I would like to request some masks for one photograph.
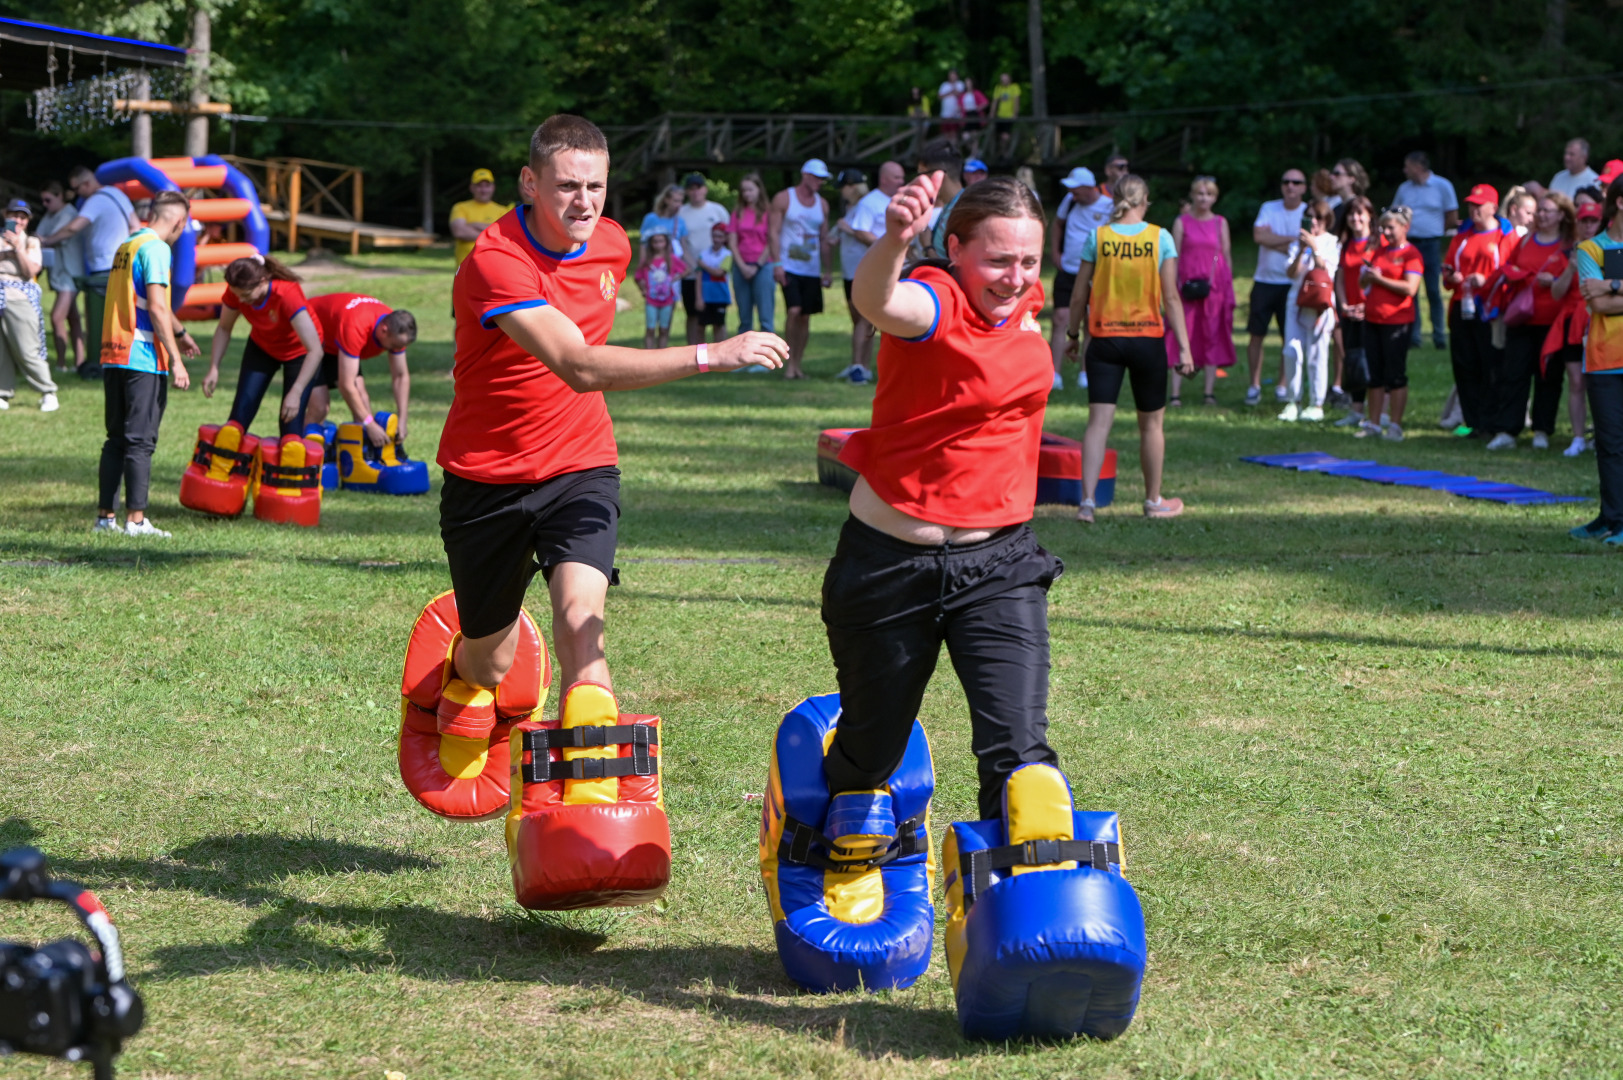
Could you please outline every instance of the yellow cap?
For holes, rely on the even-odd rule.
[[[470,182],[471,183],[489,182],[494,183],[495,178],[491,170],[487,168],[478,168],[473,171]]]

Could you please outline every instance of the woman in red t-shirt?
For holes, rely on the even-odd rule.
[[[1369,370],[1368,416],[1377,417],[1390,413],[1390,424],[1383,427],[1366,418],[1356,432],[1357,437],[1381,435],[1391,441],[1402,441],[1404,434],[1401,425],[1407,398],[1407,358],[1410,329],[1416,318],[1415,298],[1425,269],[1420,252],[1406,240],[1412,215],[1408,206],[1388,208],[1379,218],[1380,242],[1368,253],[1358,279],[1365,298],[1364,348]]]
[[[853,435],[840,458],[859,473],[844,526],[824,581],[822,611],[841,690],[841,717],[824,762],[831,793],[881,788],[900,763],[943,641],[968,698],[980,778],[981,816],[998,816],[1005,777],[1024,762],[1058,763],[1046,740],[1049,657],[1046,592],[1064,566],[1039,545],[1031,529],[1042,422],[1052,379],[1052,353],[1036,319],[1045,299],[1039,280],[1043,250],[1043,210],[1030,189],[1011,177],[991,178],[963,190],[946,223],[948,259],[902,272],[909,242],[926,230],[942,173],[919,177],[896,194],[886,211],[886,228],[857,268],[852,303],[881,333],[872,426]]]
[[[1533,386],[1531,417],[1532,441],[1535,449],[1547,449],[1555,428],[1565,371],[1563,363],[1540,364],[1544,343],[1561,312],[1564,298],[1555,296],[1552,288],[1568,267],[1576,240],[1576,215],[1572,203],[1559,192],[1548,191],[1537,198],[1532,232],[1522,237],[1505,262],[1502,274],[1507,283],[1501,307],[1508,311],[1521,291],[1531,290],[1530,319],[1507,328],[1505,346],[1506,393],[1511,404],[1526,411],[1528,384]],[[1569,395],[1569,408],[1576,438],[1583,438],[1585,417],[1580,374],[1578,391]]]
[[[1337,426],[1360,424],[1365,418],[1365,403],[1369,382],[1368,366],[1364,348],[1365,298],[1360,282],[1360,274],[1371,245],[1374,211],[1370,200],[1362,195],[1354,195],[1345,205],[1341,218],[1339,263],[1335,277],[1335,292],[1339,315],[1338,328],[1341,334],[1343,357],[1337,369],[1334,385],[1344,390],[1351,402],[1347,416],[1337,421]]]
[[[299,277],[272,257],[237,258],[225,270],[227,289],[222,300],[222,311],[211,345],[211,364],[203,383],[204,397],[211,397],[219,381],[219,369],[239,314],[251,327],[229,419],[249,429],[275,373],[282,372],[284,394],[279,417],[279,435],[302,434],[306,409],[322,360],[321,332],[307,308]]]
[[[1586,301],[1576,283],[1576,261],[1570,253],[1567,266],[1551,285],[1551,294],[1560,304],[1556,317],[1542,346],[1540,360],[1543,369],[1566,369],[1570,412],[1575,434],[1563,456],[1575,457],[1590,448],[1586,438],[1586,383],[1583,369],[1585,342],[1590,319]],[[1575,246],[1593,238],[1601,226],[1602,210],[1598,203],[1579,204],[1574,200]]]

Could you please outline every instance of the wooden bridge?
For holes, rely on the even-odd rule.
[[[788,115],[668,113],[642,125],[606,127],[615,169],[631,187],[653,178],[671,179],[677,171],[725,165],[792,170],[811,157],[821,158],[832,168],[870,166],[891,158],[911,167],[924,144],[942,134],[942,120],[890,116],[799,114]],[[1139,141],[1135,127],[1108,113],[1046,118],[1020,117],[1009,123],[1007,140],[992,122],[979,129],[959,129],[966,157],[975,156],[1008,170],[1025,165],[1037,172],[1062,173],[1079,164],[1098,164],[1102,155],[1119,150],[1128,154],[1135,170],[1182,173],[1197,126],[1170,119],[1155,137]]]

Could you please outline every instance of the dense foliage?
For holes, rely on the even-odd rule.
[[[243,111],[292,118],[404,122],[425,127],[367,128],[285,124],[239,125],[238,151],[291,153],[366,164],[376,180],[396,179],[395,202],[412,206],[423,154],[430,149],[448,196],[471,159],[509,166],[520,160],[525,126],[554,109],[578,110],[607,123],[634,123],[666,111],[899,113],[911,85],[933,86],[951,63],[989,85],[1003,69],[1028,82],[1027,5],[1016,0],[327,0],[205,0],[217,9],[214,36],[218,93]],[[1396,182],[1402,152],[1427,146],[1446,175],[1506,181],[1553,173],[1566,137],[1585,133],[1601,158],[1623,154],[1623,126],[1604,104],[1616,81],[1573,81],[1471,94],[1435,92],[1606,73],[1615,66],[1623,21],[1615,5],[1455,0],[1345,0],[1290,10],[1236,0],[1047,0],[1043,18],[1053,113],[1186,111],[1125,119],[1114,127],[1120,145],[1132,149],[1189,129],[1185,150],[1157,163],[1158,172],[1215,171],[1242,203],[1268,193],[1270,173],[1285,163],[1323,163],[1351,153],[1375,168],[1379,194]],[[184,43],[191,0],[0,0],[0,13]],[[1426,96],[1213,112],[1211,106],[1410,93]],[[7,124],[20,127],[20,105],[10,100]],[[179,140],[178,125],[160,125],[160,139]]]

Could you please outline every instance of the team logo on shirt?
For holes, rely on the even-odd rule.
[[[605,270],[600,277],[600,290],[603,297],[606,301],[612,301],[617,293],[617,286],[612,272]]]
[[[1032,312],[1028,309],[1023,315],[1019,328],[1024,331],[1028,331],[1037,333],[1041,336],[1042,331],[1041,327],[1037,319]]]

